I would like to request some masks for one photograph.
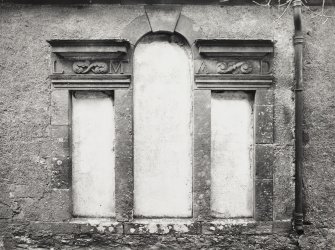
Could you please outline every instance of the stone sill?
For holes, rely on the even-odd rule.
[[[195,221],[191,219],[136,219],[131,222],[124,222],[124,234],[169,234],[173,233],[180,234],[250,234],[271,234],[272,232],[273,222],[257,222],[252,218],[241,218],[237,219],[213,219],[212,221],[200,222]]]
[[[93,233],[106,235],[115,234],[137,235],[166,234],[213,235],[234,235],[239,234],[248,235],[271,234],[273,233],[286,234],[291,232],[291,223],[289,220],[268,222],[257,222],[252,219],[217,219],[210,222],[197,222],[190,219],[136,219],[131,222],[118,222],[114,219],[100,218],[76,218],[66,222],[31,222],[29,226],[31,232],[35,234],[39,232],[54,234],[91,234]]]

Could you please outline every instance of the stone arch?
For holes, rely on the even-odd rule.
[[[197,39],[204,38],[203,32],[199,26],[191,19],[182,14],[181,13],[181,8],[178,6],[146,6],[145,11],[146,13],[136,18],[123,29],[121,36],[123,39],[127,39],[132,45],[136,45],[137,42],[144,36],[149,33],[177,33],[184,37],[188,42],[191,47]]]

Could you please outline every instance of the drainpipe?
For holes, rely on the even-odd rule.
[[[298,234],[303,234],[303,194],[302,190],[303,178],[302,174],[303,162],[303,129],[302,125],[303,121],[303,45],[302,24],[301,9],[302,5],[301,0],[293,0],[294,25],[295,29],[294,34],[295,70],[295,136],[295,201],[294,224],[295,229]]]

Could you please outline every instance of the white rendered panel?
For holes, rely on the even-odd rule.
[[[246,93],[237,91],[228,91],[224,92],[212,92],[211,109],[211,185],[211,205],[212,215],[216,217],[224,218],[253,217],[254,195],[253,188],[254,190],[253,178],[254,174],[253,167],[253,102],[251,96]]]
[[[96,92],[76,91],[72,98],[72,172],[73,204],[73,212],[75,216],[92,217],[111,217],[115,216],[115,155],[114,148],[115,128],[113,100],[111,96],[102,92]]]
[[[149,217],[188,217],[192,215],[192,128],[191,124],[192,110],[191,73],[191,57],[189,51],[175,43],[160,40],[139,43],[135,51],[134,62],[134,212],[136,216]]]

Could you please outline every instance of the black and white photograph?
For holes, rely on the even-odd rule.
[[[335,0],[0,0],[0,250],[257,250],[335,250]]]

